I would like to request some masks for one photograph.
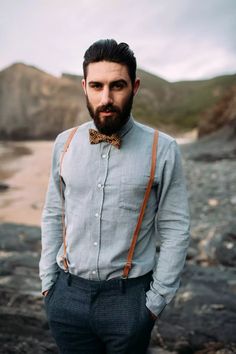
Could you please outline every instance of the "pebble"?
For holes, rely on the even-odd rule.
[[[230,202],[232,205],[236,205],[236,195],[234,195],[234,196],[230,198]]]

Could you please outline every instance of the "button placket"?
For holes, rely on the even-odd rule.
[[[97,185],[96,183],[95,198],[96,202],[95,207],[95,211],[94,215],[96,220],[94,228],[93,238],[92,242],[92,246],[94,249],[95,256],[94,259],[96,263],[94,267],[92,267],[91,275],[92,279],[99,279],[99,260],[100,250],[101,244],[100,246],[101,230],[101,219],[104,197],[104,186],[108,171],[108,166],[109,154],[111,146],[106,144],[104,147],[101,143],[100,158],[100,163],[99,167]]]

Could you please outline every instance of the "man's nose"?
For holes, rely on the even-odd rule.
[[[112,96],[111,92],[109,88],[104,88],[102,91],[101,100],[100,104],[103,105],[112,104],[113,102]]]

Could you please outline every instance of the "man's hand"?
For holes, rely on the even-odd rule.
[[[47,290],[43,292],[42,294],[45,298],[47,295],[49,290]]]
[[[149,311],[149,313],[151,317],[153,320],[154,321],[159,317],[157,316],[148,309]]]

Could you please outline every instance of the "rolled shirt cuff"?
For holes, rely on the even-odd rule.
[[[52,274],[45,276],[42,280],[42,288],[41,292],[42,294],[46,291],[50,289],[56,281],[59,274],[60,273],[54,273],[56,274]]]
[[[164,309],[167,304],[164,298],[164,297],[159,294],[155,294],[152,290],[150,290],[146,292],[146,305],[147,307],[154,315],[159,316]]]

